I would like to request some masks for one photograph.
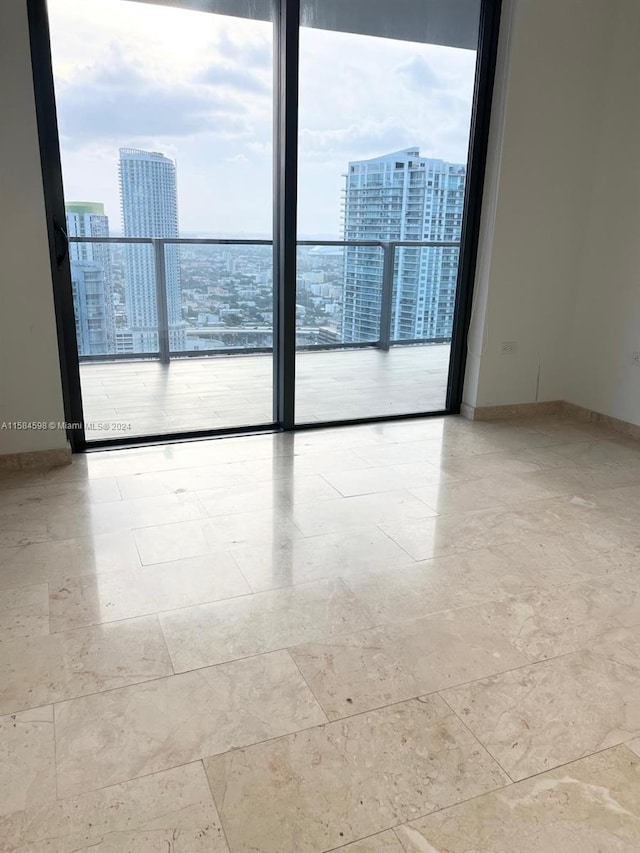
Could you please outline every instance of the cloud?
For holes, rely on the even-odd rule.
[[[349,160],[370,158],[415,145],[420,136],[405,125],[381,122],[366,122],[357,125],[353,123],[347,127],[324,131],[302,128],[300,132],[300,159],[331,162],[343,160],[345,168]]]
[[[136,140],[185,137],[208,132],[212,133],[250,135],[251,129],[245,117],[246,109],[241,100],[224,95],[196,82],[160,79],[148,70],[125,57],[116,48],[99,64],[84,69],[72,79],[58,84],[57,101],[60,130],[67,146],[77,148],[89,143],[110,139],[132,145]]]
[[[260,38],[249,40],[244,33],[241,41],[237,41],[230,36],[226,29],[222,29],[215,45],[215,49],[218,54],[235,64],[239,64],[245,68],[251,68],[257,70],[270,71],[273,63],[273,51],[272,40],[265,38]]]
[[[272,86],[262,77],[254,72],[227,64],[214,64],[204,71],[199,78],[202,83],[217,87],[230,88],[244,92],[248,92],[260,94],[270,94]]]
[[[412,58],[401,64],[395,69],[396,73],[404,78],[413,86],[418,89],[427,90],[441,89],[446,85],[445,81],[433,68],[427,59],[415,54]]]

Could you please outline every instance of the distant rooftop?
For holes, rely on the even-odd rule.
[[[139,149],[129,148],[119,148],[120,159],[134,159],[153,160],[167,162],[173,164],[173,161],[160,152],[152,152]]]
[[[439,158],[427,157],[421,157],[419,145],[406,148],[371,158],[349,161],[349,166],[365,164],[386,163],[397,161],[401,162],[413,160],[419,160],[423,162],[462,169],[466,168],[464,164],[452,163]]]
[[[69,202],[65,204],[66,212],[69,213],[81,215],[104,215],[104,204],[96,202]]]

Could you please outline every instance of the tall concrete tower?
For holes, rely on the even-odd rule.
[[[114,352],[115,319],[114,314],[110,250],[108,244],[90,243],[76,243],[71,240],[69,250],[78,353],[81,356],[110,354]],[[91,202],[70,202],[65,205],[68,237],[109,237],[109,223],[102,204]]]
[[[124,148],[120,150],[119,172],[121,207],[124,237],[178,238],[178,224],[176,170],[174,162],[160,153]],[[126,249],[126,286],[128,318],[134,352],[154,352],[158,350],[158,316],[156,296],[156,274],[153,247],[145,245],[128,245]],[[165,250],[166,284],[170,348],[174,351],[185,350],[184,333],[182,322],[179,252],[178,246],[167,246]]]
[[[460,240],[466,179],[466,166],[420,156],[419,148],[409,148],[369,160],[349,162],[343,206],[344,240],[417,241],[455,242]],[[396,249],[391,336],[392,340],[408,340],[449,338],[452,332],[459,254],[458,247],[420,248],[400,247]],[[346,247],[345,252],[345,288],[343,322],[343,340],[350,342],[376,341],[379,333],[380,301],[383,264],[382,250],[375,247]]]

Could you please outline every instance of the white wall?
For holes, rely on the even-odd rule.
[[[36,125],[25,0],[2,0],[0,11],[0,97],[3,115],[0,139],[0,423],[4,421],[60,421],[64,420],[40,161]],[[0,453],[60,448],[67,446],[64,431],[37,431],[19,432],[0,429]]]
[[[568,357],[570,332],[593,179],[593,159],[597,146],[614,19],[611,13],[612,0],[515,0],[505,5],[480,250],[465,397],[465,402],[479,406],[563,399],[568,398]],[[499,344],[514,341],[518,347],[515,355],[502,355]]]
[[[568,398],[574,403],[640,425],[640,367],[632,365],[632,353],[640,351],[640,8],[637,0],[617,0],[613,51],[604,97],[598,108],[602,116],[601,132],[591,170],[593,189],[577,289],[569,356]]]

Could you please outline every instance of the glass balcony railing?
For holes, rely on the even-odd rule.
[[[268,353],[273,351],[273,246],[269,240],[176,238],[72,237],[69,242],[79,361],[112,361],[124,359],[155,359],[166,363],[175,358]],[[386,350],[393,346],[450,342],[460,242],[446,241],[315,240],[299,241],[297,263],[297,347],[303,350],[375,347]],[[443,300],[452,307],[446,313],[441,310]]]

